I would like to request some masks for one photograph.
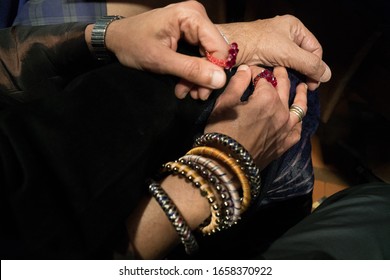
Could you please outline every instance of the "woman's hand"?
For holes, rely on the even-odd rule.
[[[233,23],[217,25],[221,32],[225,34],[229,41],[236,41],[240,47],[240,51],[237,60],[238,63],[245,63],[249,65],[282,66],[294,69],[307,76],[309,89],[313,90],[317,88],[320,82],[327,82],[331,77],[331,70],[322,59],[323,51],[321,46],[316,38],[304,25],[300,20],[293,16],[288,15],[278,16],[273,18],[248,22]]]
[[[216,27],[209,19],[203,6],[196,1],[186,1],[180,3],[169,5],[163,8],[155,9],[138,15],[113,22],[107,27],[106,42],[107,48],[115,54],[121,64],[133,68],[146,70],[158,73],[174,75],[203,88],[207,88],[209,93],[212,89],[221,88],[226,82],[226,76],[222,68],[202,58],[177,53],[178,41],[183,38],[189,43],[208,51],[218,58],[225,58],[228,54],[229,47]],[[188,93],[188,89],[182,87],[175,93],[179,97],[183,97]]]
[[[250,68],[245,65],[241,65],[238,69],[236,74],[232,78],[223,94],[219,97],[204,132],[217,132],[225,134],[235,139],[245,147],[255,159],[259,168],[262,169],[268,165],[271,161],[277,158],[299,141],[301,136],[302,124],[295,113],[290,113],[288,103],[290,84],[285,67],[276,67],[273,72],[278,82],[276,89],[264,79],[259,80],[253,93],[245,103],[239,100],[253,78],[264,69],[254,66]],[[294,103],[307,112],[307,86],[303,83],[297,86],[297,91]]]

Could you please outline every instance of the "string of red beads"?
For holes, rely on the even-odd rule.
[[[206,51],[206,56],[209,61],[218,66],[223,67],[227,70],[229,70],[234,67],[235,63],[236,65],[236,60],[238,52],[239,52],[238,45],[237,43],[233,42],[234,43],[230,44],[230,47],[227,59],[220,59],[213,57],[210,53]]]
[[[273,74],[270,70],[266,69],[265,69],[261,72],[254,78],[253,83],[254,87],[256,87],[256,85],[259,80],[259,79],[263,78],[265,79],[275,87],[277,86],[277,81]]]

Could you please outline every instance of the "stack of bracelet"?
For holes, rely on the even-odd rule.
[[[248,177],[251,185],[251,194],[254,199],[259,195],[261,186],[261,182],[260,171],[248,151],[239,143],[230,137],[219,133],[208,133],[201,136],[196,139],[195,144],[197,146],[220,145],[228,148],[230,152],[229,156],[235,158]]]
[[[239,221],[243,212],[247,210],[253,198],[257,196],[260,188],[260,172],[249,153],[235,140],[225,135],[217,133],[209,133],[197,138],[195,142],[194,148],[187,152],[187,154],[175,161],[167,163],[163,165],[161,175],[166,176],[170,174],[179,176],[184,178],[200,191],[201,195],[207,199],[210,205],[210,217],[200,225],[199,229],[204,235],[209,235],[230,227]],[[157,183],[153,183],[149,186],[149,190],[158,202],[168,217],[178,233],[185,248],[187,253],[192,253],[197,245],[184,220],[180,215],[173,203]],[[229,154],[223,151],[228,150]]]

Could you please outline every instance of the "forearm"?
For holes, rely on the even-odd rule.
[[[128,219],[128,229],[131,246],[135,253],[137,258],[148,259],[156,259],[164,257],[175,245],[179,243],[179,238],[174,228],[159,205],[150,195],[144,199]],[[169,176],[160,184],[174,203],[191,229],[194,230],[210,215],[210,207],[206,199],[200,195],[200,192],[183,179],[176,176]]]

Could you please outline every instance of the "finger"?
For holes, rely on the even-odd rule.
[[[198,89],[197,87],[193,87],[190,91],[190,94],[191,98],[196,100],[199,99],[199,94]]]
[[[283,105],[285,105],[285,108],[288,108],[288,103],[290,91],[290,82],[286,68],[282,67],[275,67],[273,71],[274,75],[275,76],[277,80],[277,84],[276,88],[281,100]]]
[[[180,99],[184,99],[190,91],[194,85],[194,84],[184,79],[182,79],[176,84],[175,89],[175,93],[176,97]]]
[[[207,88],[202,87],[198,87],[198,95],[201,100],[207,100],[212,92],[212,90]]]
[[[237,69],[236,73],[230,80],[223,94],[220,95],[217,102],[220,103],[224,103],[228,105],[234,105],[241,101],[241,97],[243,93],[246,89],[251,81],[251,72],[248,66],[242,63]]]
[[[296,45],[293,46],[294,50],[291,52],[295,55],[289,57],[290,59],[289,66],[294,69],[302,73],[308,77],[316,81],[321,82],[326,82],[330,80],[331,76],[331,71],[328,65],[318,56]]]
[[[317,62],[315,56],[309,60],[309,66],[313,67],[314,75],[309,72],[307,76],[319,82],[327,82],[331,77],[331,70],[323,60],[322,62],[323,50],[321,45],[317,39],[310,30],[308,30],[304,24],[300,22],[298,29],[299,29],[298,36],[295,36],[294,41],[302,50],[314,55],[318,58],[319,62],[319,67],[317,71]]]
[[[308,84],[308,88],[310,91],[314,91],[315,90],[320,86],[321,82],[319,82],[310,78],[309,77],[306,81],[307,86]]]
[[[187,16],[189,15],[184,13],[180,20],[179,18],[180,25],[180,29],[183,33],[184,37],[189,43],[202,46],[203,48],[215,57],[220,59],[224,59],[228,56],[229,46],[225,39],[222,35],[217,28],[208,17],[205,9],[199,2],[195,1],[188,1],[187,3],[191,9],[191,16]],[[192,12],[197,9],[198,13],[196,15]]]
[[[253,94],[254,93],[263,92],[269,92],[268,90],[264,90],[263,91],[264,87],[269,89],[271,87],[273,90],[273,87],[271,83],[269,82],[264,78],[260,78],[254,86],[255,86]],[[256,82],[255,81],[255,80],[259,74],[266,70],[265,68],[257,66],[251,66],[250,69],[251,69],[252,77],[252,83]],[[275,91],[270,91],[273,92]]]
[[[295,125],[290,132],[289,136],[286,138],[285,142],[285,146],[286,150],[290,148],[294,145],[300,141],[302,134],[302,125],[303,124],[299,123]]]
[[[178,53],[168,48],[160,48],[160,59],[156,61],[154,66],[159,68],[161,73],[173,75],[179,77],[195,84],[201,86],[211,89],[221,88],[226,82],[226,75],[223,69],[202,58],[190,56]]]
[[[296,95],[294,99],[293,103],[290,107],[290,118],[289,122],[292,127],[300,123],[306,114],[307,110],[307,86],[305,83],[301,83],[297,86],[296,91]],[[294,106],[298,106],[296,107],[294,109]]]

